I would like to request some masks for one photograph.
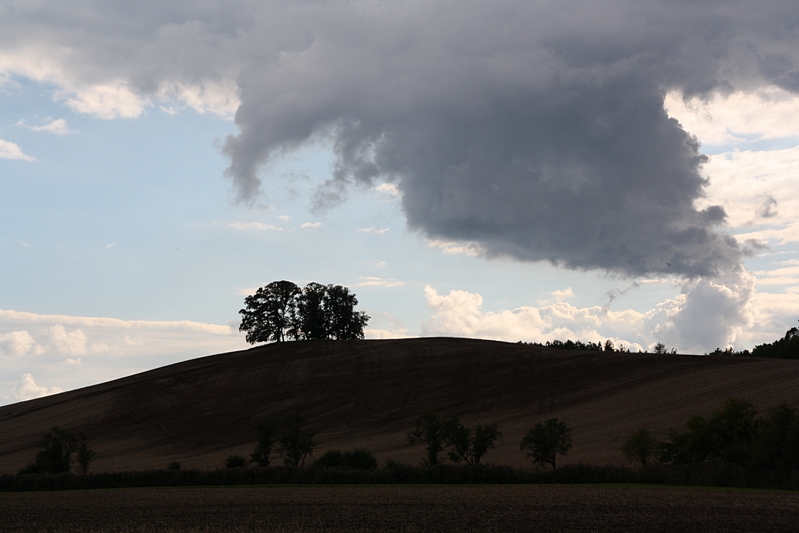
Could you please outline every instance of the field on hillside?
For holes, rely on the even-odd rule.
[[[424,338],[396,340],[288,342],[192,360],[102,384],[0,408],[0,474],[13,473],[34,459],[41,436],[54,426],[87,433],[97,454],[91,472],[158,469],[176,460],[185,468],[218,469],[229,454],[248,455],[255,448],[255,421],[266,416],[282,417],[294,411],[305,415],[316,434],[316,457],[331,449],[350,449],[361,445],[375,453],[381,463],[389,459],[417,465],[423,455],[422,445],[408,445],[407,436],[418,416],[435,410],[445,416],[457,415],[467,425],[498,423],[503,436],[484,461],[518,467],[530,466],[518,448],[524,432],[538,421],[557,416],[572,428],[573,448],[559,464],[582,463],[600,465],[625,463],[619,450],[626,437],[644,427],[662,437],[669,426],[679,427],[692,415],[717,411],[727,395],[747,398],[762,412],[784,401],[793,407],[799,406],[799,361],[555,350],[519,344],[468,339]]]
[[[799,521],[799,494],[792,493],[748,492],[693,489],[575,486],[471,486],[319,487],[300,487],[145,489],[0,494],[0,531],[21,533],[54,531],[140,533],[173,532],[373,532],[506,532],[510,531],[561,532],[672,532],[676,531],[761,532],[794,532]]]

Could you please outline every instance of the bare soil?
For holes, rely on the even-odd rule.
[[[563,351],[518,344],[468,339],[426,338],[399,340],[293,342],[195,359],[106,383],[35,400],[0,407],[0,474],[13,473],[34,459],[40,437],[54,425],[87,433],[97,454],[90,471],[99,472],[162,468],[172,461],[181,461],[183,468],[219,468],[229,454],[247,455],[254,449],[256,419],[268,416],[280,417],[295,411],[304,414],[317,434],[317,456],[329,449],[346,449],[362,446],[374,452],[381,462],[390,459],[417,465],[424,452],[421,445],[408,445],[407,434],[417,417],[429,411],[458,416],[468,425],[497,422],[504,436],[485,459],[489,463],[523,466],[527,463],[518,446],[524,432],[538,421],[556,416],[572,427],[573,449],[559,464],[583,462],[598,465],[625,463],[619,450],[626,437],[644,427],[662,436],[669,426],[679,427],[692,415],[717,411],[727,395],[750,399],[761,412],[784,401],[793,407],[799,406],[799,361],[745,358]]]
[[[726,532],[794,532],[799,524],[799,493],[725,491],[694,489],[574,486],[480,486],[306,487],[267,487],[146,489],[0,494],[0,530],[7,532],[141,532],[346,532],[556,532],[670,532],[681,531]]]

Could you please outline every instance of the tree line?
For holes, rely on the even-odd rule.
[[[284,280],[273,282],[258,289],[256,293],[245,298],[245,307],[239,311],[242,318],[239,330],[246,333],[246,340],[250,343],[283,342],[287,340],[314,340],[325,339],[342,340],[363,339],[364,329],[370,318],[366,313],[354,310],[358,303],[356,296],[348,288],[338,285],[323,285],[313,281],[302,288],[292,282]]]
[[[664,440],[659,440],[648,429],[642,429],[629,437],[621,449],[626,458],[644,467],[653,464],[669,466],[696,465],[711,463],[729,465],[758,470],[779,469],[788,471],[799,469],[799,412],[783,403],[769,410],[766,416],[757,416],[752,403],[744,399],[729,397],[720,410],[706,417],[699,415],[693,416],[686,422],[684,430],[668,429]]]

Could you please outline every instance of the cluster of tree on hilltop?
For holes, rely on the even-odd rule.
[[[239,330],[246,332],[246,341],[252,344],[271,341],[332,339],[340,340],[363,339],[364,329],[370,317],[363,312],[356,311],[355,307],[358,303],[356,296],[345,287],[338,285],[324,285],[312,282],[302,288],[292,282],[283,280],[273,282],[257,290],[255,294],[245,297],[245,308],[238,312],[243,316]]]

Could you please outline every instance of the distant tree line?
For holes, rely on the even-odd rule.
[[[784,337],[773,342],[756,345],[752,351],[747,350],[737,351],[730,347],[724,350],[718,348],[707,355],[716,356],[747,356],[765,358],[790,359],[799,359],[799,328],[793,327],[786,332]]]
[[[354,310],[358,303],[356,296],[348,288],[338,285],[324,285],[313,282],[302,288],[292,282],[283,280],[273,282],[258,289],[256,293],[245,298],[245,307],[239,311],[242,317],[240,331],[246,332],[246,341],[252,344],[264,342],[282,342],[288,340],[310,340],[327,339],[342,340],[363,339],[364,329],[370,317],[364,313]]]
[[[644,467],[653,463],[672,466],[697,465],[708,463],[730,465],[758,470],[778,469],[785,470],[799,470],[799,414],[795,408],[790,408],[784,403],[770,410],[765,417],[757,416],[752,404],[746,400],[732,397],[726,400],[722,409],[706,417],[697,415],[690,418],[682,431],[671,428],[667,431],[665,440],[660,441],[648,430],[642,429],[628,438],[622,449],[624,456]]]

